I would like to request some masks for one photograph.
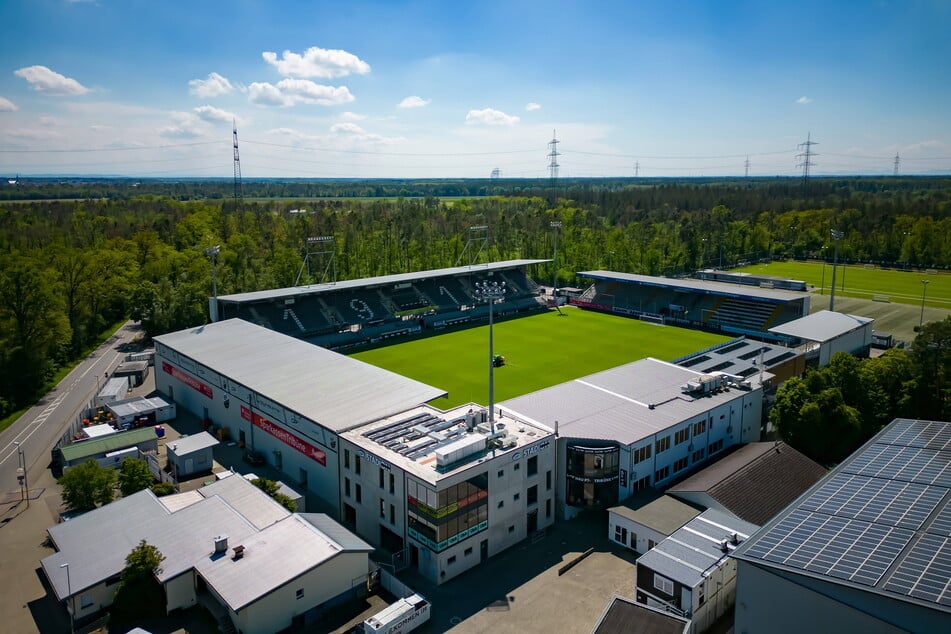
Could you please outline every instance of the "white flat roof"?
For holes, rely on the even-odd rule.
[[[327,428],[337,432],[393,414],[446,395],[445,391],[323,348],[239,319],[231,319],[156,337],[155,341],[202,365]]]
[[[219,444],[218,440],[206,431],[196,434],[184,436],[166,443],[166,448],[177,456],[184,456]]]
[[[826,342],[862,327],[875,321],[871,318],[824,310],[806,316],[769,329],[769,332],[784,335],[815,342]]]

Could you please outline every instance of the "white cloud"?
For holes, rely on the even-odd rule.
[[[356,124],[347,122],[333,124],[330,129],[331,133],[367,134],[365,130]]]
[[[517,124],[521,118],[490,108],[480,110],[471,110],[467,113],[465,121],[467,125],[511,126]]]
[[[803,105],[811,103],[813,100],[810,98],[806,96],[800,96],[796,101],[797,104]]]
[[[541,104],[539,104],[535,102],[530,102],[525,106],[526,111],[534,111],[538,110],[542,108]]]
[[[36,91],[52,95],[65,96],[71,96],[84,94],[90,91],[74,79],[66,77],[44,66],[36,65],[15,70],[14,74],[26,80]]]
[[[17,111],[18,107],[12,102],[4,97],[0,97],[0,112],[8,112]]]
[[[352,73],[363,74],[370,72],[370,65],[349,52],[336,49],[330,50],[317,47],[310,47],[302,55],[285,50],[280,60],[274,52],[266,51],[261,54],[264,60],[275,67],[280,74],[286,77],[307,78],[311,77],[332,78],[347,76]]]
[[[340,114],[339,118],[344,121],[358,121],[365,120],[368,116],[347,111]]]
[[[229,123],[238,118],[233,113],[208,105],[194,108],[194,111],[201,120],[213,123]]]
[[[38,129],[22,128],[18,129],[6,130],[4,133],[9,136],[18,139],[34,141],[54,139],[63,137],[60,132],[46,128]]]
[[[216,72],[211,72],[206,79],[194,79],[189,81],[190,88],[189,92],[201,98],[211,98],[232,92],[234,88],[230,81]]]
[[[353,101],[354,97],[346,86],[335,87],[318,84],[309,80],[299,79],[283,79],[275,85],[265,82],[254,82],[249,87],[249,100],[253,103],[264,105],[289,106],[299,103],[325,105],[329,106]]]
[[[168,126],[159,130],[159,135],[168,138],[194,138],[202,136],[202,132],[200,128],[200,120],[196,115],[188,112],[172,112],[170,115],[175,125]]]
[[[431,103],[431,99],[424,99],[416,95],[412,96],[409,96],[403,99],[398,105],[399,108],[414,108],[423,107]]]

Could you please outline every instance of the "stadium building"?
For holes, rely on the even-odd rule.
[[[759,440],[762,414],[762,386],[734,380],[723,374],[704,374],[656,359],[648,358],[502,402],[497,407],[505,417],[552,429],[557,437],[556,460],[558,467],[556,486],[559,513],[567,519],[587,508],[610,508],[641,489],[665,485],[733,445]]]

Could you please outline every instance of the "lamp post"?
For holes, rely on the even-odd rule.
[[[825,261],[825,257],[824,252],[826,248],[825,246],[820,248],[820,256],[822,260],[822,280],[820,290],[820,294],[824,294],[824,286],[825,266],[826,262]]]
[[[489,372],[488,379],[489,401],[488,405],[490,433],[494,433],[494,360],[493,337],[493,307],[495,302],[503,298],[506,292],[505,282],[482,281],[474,283],[476,299],[487,302],[489,307]]]
[[[210,320],[215,323],[218,319],[217,291],[216,272],[217,257],[220,252],[220,245],[216,245],[205,249],[205,254],[211,257],[212,265],[213,300],[210,309]]]
[[[28,509],[29,507],[29,491],[27,465],[24,452],[20,442],[18,441],[14,441],[17,453],[18,464],[17,473],[18,484],[19,484],[21,491],[21,501],[26,500]]]
[[[836,279],[837,258],[838,250],[838,242],[844,237],[844,233],[842,231],[831,229],[831,233],[834,243],[834,255],[832,279],[831,289],[829,310],[834,311]]]
[[[94,376],[96,380],[96,395],[98,395],[100,391],[101,387],[100,383],[99,376],[98,374],[94,375]]]
[[[919,331],[923,324],[923,316],[924,312],[926,291],[929,280],[920,280],[922,284],[922,294],[921,309],[919,325]]]
[[[71,586],[69,568],[69,563],[64,563],[59,566],[66,569],[67,583],[67,609],[70,619],[70,633],[74,632],[74,619],[72,607]]]
[[[554,246],[553,269],[553,275],[552,296],[556,306],[557,306],[557,257],[558,234],[559,230],[562,226],[562,221],[551,221],[550,226],[554,231]]]

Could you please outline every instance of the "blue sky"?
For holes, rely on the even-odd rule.
[[[951,172],[951,2],[943,0],[750,2],[714,1],[461,2],[341,1],[5,0],[0,5],[0,171],[7,173],[214,177],[233,174],[231,124],[237,121],[242,172],[245,177],[486,177],[497,167],[503,177],[542,177],[548,175],[548,143],[556,130],[562,177],[743,175],[747,156],[751,176],[798,175],[798,146],[812,133],[815,174],[891,174],[898,153],[901,174]]]

